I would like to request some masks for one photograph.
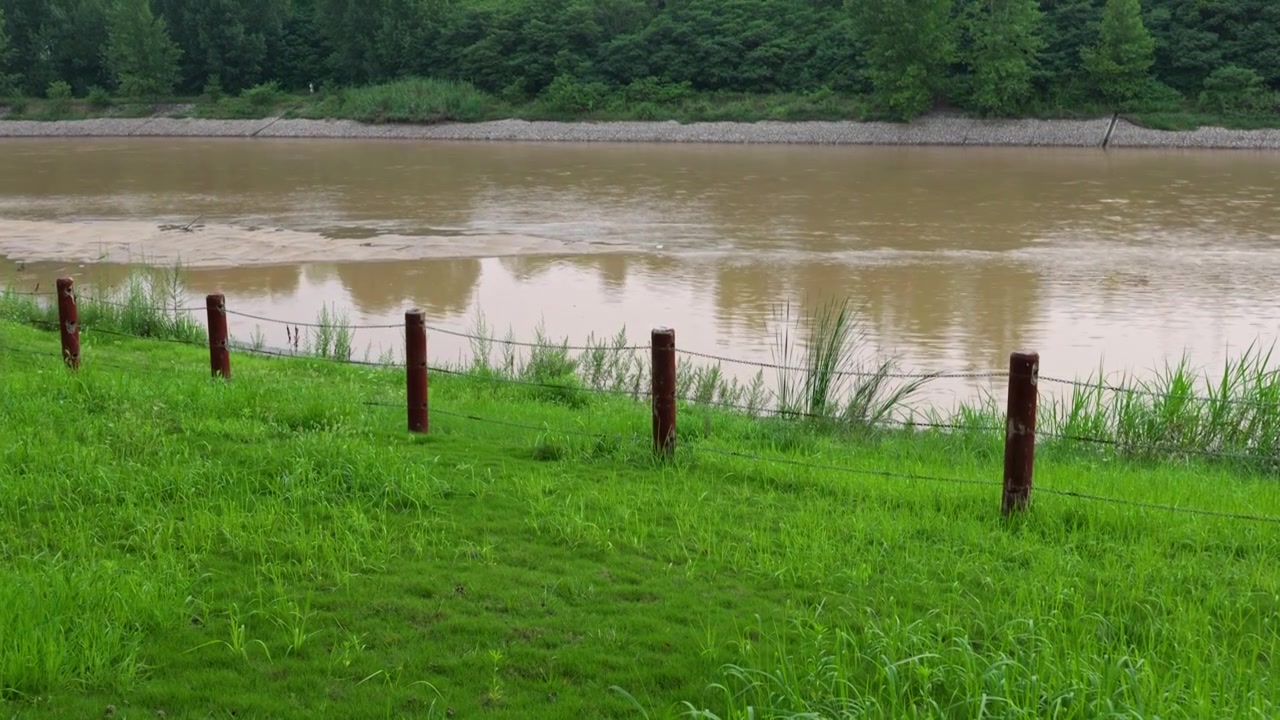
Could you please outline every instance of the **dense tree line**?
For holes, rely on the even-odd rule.
[[[1140,103],[1194,101],[1220,112],[1272,112],[1280,82],[1280,3],[1276,0],[0,0],[0,90],[43,96],[60,80],[79,96],[97,87],[128,95],[198,94],[210,87],[233,92],[271,81],[292,90],[377,83],[411,75],[463,80],[512,103],[583,87],[622,89],[632,86],[754,93],[834,91],[867,95],[885,116],[912,117],[942,102],[985,114],[1014,115],[1039,109],[1121,108]]]

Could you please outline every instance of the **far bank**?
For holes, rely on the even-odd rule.
[[[861,145],[938,146],[989,146],[1280,150],[1280,129],[1251,130],[1204,127],[1183,132],[1144,128],[1117,116],[1083,120],[1051,119],[990,120],[934,114],[905,123],[845,121],[676,122],[668,121],[560,122],[511,119],[469,123],[407,124],[274,117],[238,120],[163,117],[115,118],[46,121],[28,120],[0,120],[0,137],[236,137],[341,139],[388,139],[458,141]]]

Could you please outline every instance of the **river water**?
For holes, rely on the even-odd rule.
[[[235,311],[304,322],[314,320],[323,303],[346,311],[354,324],[398,323],[410,306],[423,308],[434,325],[466,330],[481,310],[495,333],[529,340],[540,321],[550,335],[577,341],[622,330],[641,343],[653,326],[675,327],[679,347],[756,361],[773,361],[778,305],[847,297],[861,308],[868,339],[911,371],[986,371],[1006,368],[1011,350],[1038,350],[1044,375],[1145,372],[1186,352],[1197,364],[1215,366],[1255,341],[1271,343],[1280,319],[1280,153],[867,147],[596,145],[146,138],[0,140],[0,279],[28,289],[67,273],[82,282],[119,283],[130,262],[184,263],[193,299],[220,290]],[[359,330],[356,354],[398,347],[396,330]],[[233,334],[246,341],[257,325],[270,345],[286,344],[284,327],[233,318]],[[453,360],[466,351],[465,341],[433,334],[432,357]],[[974,381],[940,382],[943,399],[972,397]],[[743,377],[755,369],[725,367]]]

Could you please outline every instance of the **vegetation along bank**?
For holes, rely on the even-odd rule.
[[[397,0],[0,0],[0,97],[0,116],[22,120],[155,116],[173,110],[203,119],[313,118],[420,124],[506,120],[735,122],[772,121],[907,121],[942,111],[972,118],[1110,119],[1117,113],[1141,129],[1238,129],[1280,128],[1280,4],[1266,0],[731,0],[516,0],[512,2]],[[1143,135],[1123,123],[1114,144],[1150,144],[1203,146],[1204,137]],[[1264,146],[1271,142],[1248,139],[1216,143]],[[963,141],[968,134],[952,133],[948,143]],[[874,125],[863,133],[891,133]]]

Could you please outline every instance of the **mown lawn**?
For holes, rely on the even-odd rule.
[[[204,350],[171,344],[84,334],[84,367],[75,375],[60,368],[56,335],[0,321],[0,713],[20,717],[167,717],[818,718],[1272,718],[1280,712],[1273,664],[1280,648],[1280,524],[1186,514],[1040,493],[1029,516],[1005,521],[999,514],[1000,444],[991,435],[924,433],[842,437],[800,426],[682,407],[680,457],[665,466],[650,458],[648,409],[624,399],[441,376],[432,378],[433,427],[427,437],[406,434],[400,373],[310,360],[235,357],[233,382],[211,381]],[[1275,479],[1208,464],[1130,464],[1092,450],[1045,446],[1038,455],[1036,488],[1255,515],[1280,516]],[[821,469],[736,457],[726,452],[846,468]],[[980,481],[967,485],[902,475]]]

